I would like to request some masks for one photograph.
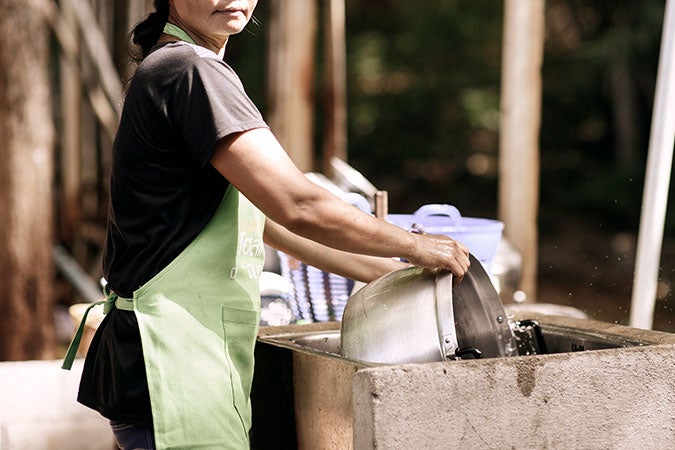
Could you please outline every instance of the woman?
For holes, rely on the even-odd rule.
[[[85,362],[78,400],[109,418],[120,448],[247,448],[250,419],[249,396],[253,364],[253,348],[259,320],[259,296],[257,281],[263,262],[263,242],[315,266],[365,283],[401,266],[393,257],[401,257],[418,266],[450,270],[460,280],[469,267],[467,248],[444,236],[412,234],[362,213],[307,180],[289,159],[246,94],[236,74],[222,59],[229,36],[242,31],[253,13],[257,0],[155,0],[156,11],[134,29],[134,42],[141,47],[143,58],[129,86],[114,149],[111,183],[111,199],[104,267],[107,284],[106,316],[91,345]]]

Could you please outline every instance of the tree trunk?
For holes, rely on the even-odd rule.
[[[53,306],[53,266],[51,257],[52,229],[53,125],[50,106],[49,75],[49,27],[42,13],[45,0],[0,0],[0,109],[0,215],[0,360],[44,359],[53,357],[54,337]]]

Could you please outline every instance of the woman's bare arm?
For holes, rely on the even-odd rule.
[[[270,219],[293,233],[331,248],[347,252],[382,257],[401,257],[420,267],[448,269],[459,278],[465,274],[469,267],[468,250],[464,245],[445,236],[413,234],[386,222],[365,214],[307,179],[301,171],[295,166],[269,129],[260,128],[229,136],[218,143],[211,164]]]
[[[369,282],[394,270],[409,266],[409,264],[403,263],[392,258],[376,257],[346,252],[328,247],[297,235],[271,220],[267,219],[265,226],[265,243],[314,267],[358,281]]]

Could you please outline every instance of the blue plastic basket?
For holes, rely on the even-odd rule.
[[[502,222],[495,220],[479,218],[462,217],[458,209],[452,205],[444,204],[429,204],[421,207],[412,214],[391,214],[386,217],[388,221],[407,230],[417,230],[432,234],[439,234],[446,235],[466,245],[471,253],[481,262],[487,272],[491,274],[490,267],[499,247],[504,226]]]

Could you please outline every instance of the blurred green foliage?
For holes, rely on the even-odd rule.
[[[424,3],[396,1],[347,2],[348,20],[349,155],[351,163],[364,172],[377,186],[390,192],[390,209],[395,212],[410,212],[423,203],[456,203],[464,197],[465,202],[477,201],[494,209],[496,194],[494,179],[487,166],[488,178],[471,183],[466,161],[475,151],[487,155],[487,165],[496,160],[498,131],[501,28],[501,2],[445,1]]]
[[[438,0],[423,3],[400,0],[345,1],[347,16],[349,161],[379,188],[388,190],[391,212],[411,212],[423,203],[453,203],[466,215],[496,216],[499,109],[503,7],[502,1]],[[546,36],[543,77],[541,143],[541,228],[552,227],[560,213],[583,215],[614,230],[637,230],[638,225],[665,1],[661,0],[547,0],[546,5]],[[264,109],[264,74],[267,9],[262,1],[256,14],[260,22],[230,43],[228,60],[238,69],[252,98]],[[319,44],[316,88],[317,122],[321,124],[321,61]],[[667,222],[669,233],[675,233],[675,213],[670,213]],[[317,126],[317,149],[321,149],[321,125]]]

